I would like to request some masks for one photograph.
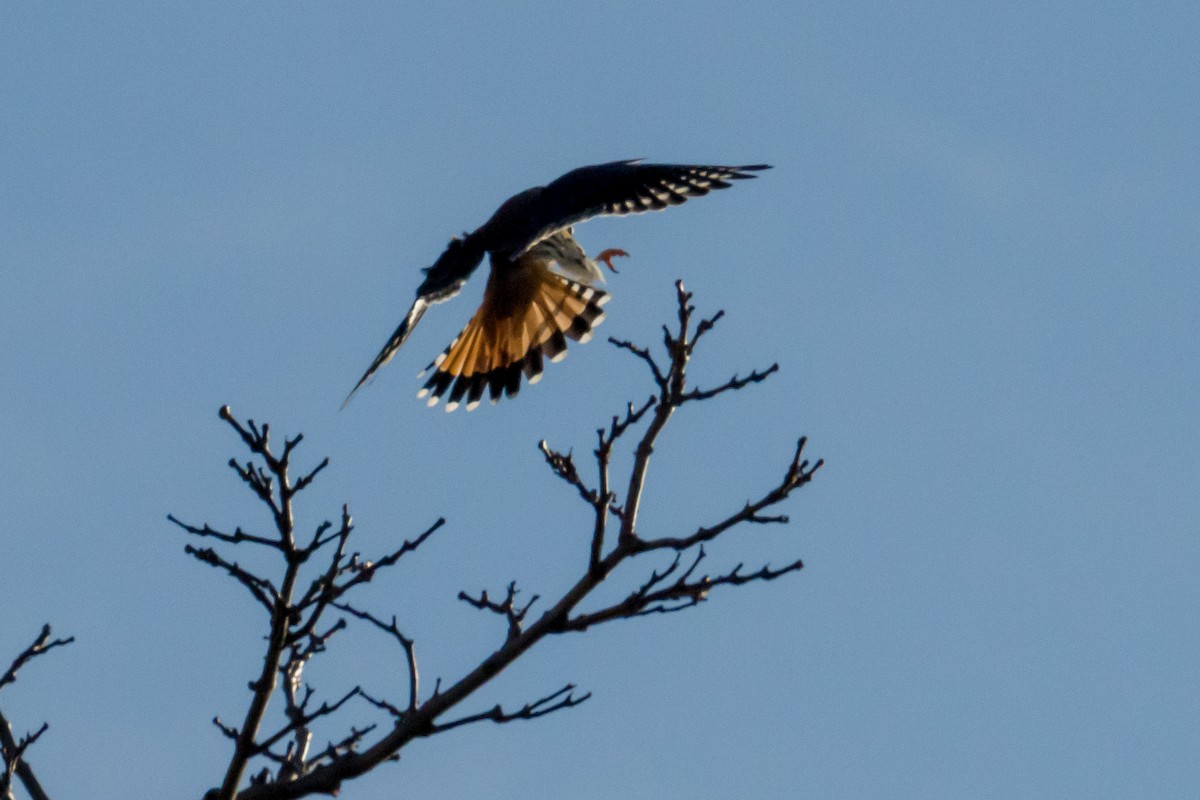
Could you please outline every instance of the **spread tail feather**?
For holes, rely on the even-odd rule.
[[[512,397],[519,393],[522,375],[532,384],[540,380],[545,360],[557,361],[566,355],[566,337],[586,343],[604,316],[602,306],[611,297],[607,292],[547,271],[538,274],[529,301],[505,312],[486,296],[482,305],[461,333],[429,367],[433,372],[419,393],[431,407],[446,395],[446,411],[452,411],[465,401],[468,410],[473,410],[487,392],[493,404],[505,394]]]

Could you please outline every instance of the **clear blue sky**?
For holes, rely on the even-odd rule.
[[[57,797],[195,796],[215,782],[228,750],[208,719],[239,717],[259,658],[261,618],[242,590],[187,558],[165,514],[230,526],[267,523],[224,464],[238,444],[215,415],[219,405],[307,436],[301,460],[331,455],[332,467],[299,507],[309,525],[350,504],[364,553],[376,553],[446,514],[450,524],[405,570],[369,588],[370,604],[416,637],[425,675],[455,676],[499,643],[499,626],[454,600],[459,589],[501,589],[509,580],[547,596],[569,579],[585,546],[586,511],[540,462],[538,439],[588,452],[598,423],[648,390],[641,367],[600,341],[577,348],[516,401],[453,416],[424,409],[414,375],[466,321],[482,286],[431,313],[392,365],[343,412],[338,404],[406,309],[419,276],[451,235],[479,225],[504,197],[582,164],[624,158],[776,165],[758,180],[662,214],[589,223],[576,231],[587,249],[626,248],[601,333],[652,343],[672,309],[672,280],[682,276],[704,310],[728,311],[694,368],[704,382],[779,360],[783,371],[762,388],[683,413],[664,438],[651,473],[644,526],[666,535],[718,519],[777,478],[800,432],[829,467],[787,505],[791,527],[750,531],[712,562],[807,560],[794,579],[723,594],[688,614],[626,623],[543,645],[470,707],[525,700],[572,680],[595,695],[584,707],[530,724],[467,729],[406,750],[402,761],[344,789],[344,797],[651,798],[698,796],[861,798],[1195,798],[1200,784],[1200,163],[1200,14],[1193,3],[938,3],[900,11],[875,4],[712,3],[691,4],[318,4],[4,3],[0,22],[0,656],[11,657],[48,621],[79,642],[36,665],[3,698],[18,727],[53,726],[30,756]],[[331,695],[359,682],[381,693],[401,674],[389,644],[365,632],[347,636],[309,677]]]

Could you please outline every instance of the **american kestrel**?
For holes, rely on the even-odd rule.
[[[639,158],[577,168],[545,186],[533,187],[510,198],[479,228],[454,239],[426,273],[411,309],[351,392],[346,401],[393,357],[429,307],[456,296],[487,253],[491,268],[482,303],[461,333],[426,369],[433,372],[418,394],[432,407],[449,391],[445,411],[453,411],[465,400],[468,411],[477,407],[486,390],[493,404],[504,394],[515,396],[520,388],[522,373],[532,385],[541,378],[544,358],[556,362],[566,354],[566,337],[585,343],[603,318],[602,307],[610,295],[595,285],[605,279],[596,261],[603,261],[613,272],[612,257],[628,255],[620,249],[607,249],[592,260],[573,237],[573,225],[601,215],[623,215],[663,209],[732,185],[728,181],[753,178],[752,172],[768,169],[770,165],[720,166],[641,164]]]

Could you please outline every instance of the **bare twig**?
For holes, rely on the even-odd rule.
[[[0,689],[16,681],[18,673],[29,661],[54,649],[73,643],[74,637],[50,639],[52,631],[49,624],[43,626],[35,641],[23,650],[13,661],[7,670],[0,677]]]
[[[275,611],[279,597],[279,592],[268,579],[261,578],[247,571],[235,562],[228,561],[211,548],[197,548],[189,544],[185,546],[185,552],[203,563],[223,570],[245,587],[260,604],[271,614]]]
[[[396,640],[405,654],[409,677],[409,695],[407,711],[412,712],[417,708],[419,692],[419,672],[415,652],[414,640],[406,636],[399,630],[396,617],[393,616],[390,623],[385,623],[370,613],[355,608],[348,604],[334,603],[335,607],[357,618],[370,623]],[[369,701],[378,706],[387,709],[395,716],[402,716],[402,712],[396,711],[392,706],[381,701],[377,702],[368,697]]]
[[[325,749],[310,758],[307,764],[308,769],[323,762],[330,763],[354,751],[367,734],[372,733],[378,726],[374,723],[361,728],[352,727],[350,732],[344,738],[337,742],[329,742]],[[361,696],[366,697],[365,693],[359,692]]]
[[[779,369],[779,365],[775,363],[763,371],[754,370],[744,378],[739,378],[736,374],[726,383],[708,390],[695,389],[681,394],[678,398],[678,402],[681,406],[685,402],[710,399],[727,391],[743,389],[753,383],[760,383]]]
[[[238,526],[231,535],[212,528],[207,524],[199,527],[182,522],[172,514],[168,514],[167,519],[188,533],[200,537],[212,537],[228,543],[235,544],[243,542],[249,542],[268,547],[278,547],[278,541],[246,533]]]
[[[737,586],[756,581],[771,581],[803,568],[803,561],[797,560],[779,569],[772,569],[767,565],[749,574],[741,574],[742,564],[737,565],[727,573],[715,576],[706,575],[694,581],[689,580],[691,573],[704,555],[702,548],[692,566],[671,585],[651,591],[649,587],[667,577],[678,563],[678,555],[666,574],[654,576],[644,585],[621,602],[605,608],[573,617],[564,624],[564,630],[583,631],[597,624],[618,619],[680,611],[694,606],[706,600],[712,589],[719,586]]]
[[[595,491],[586,486],[576,469],[571,452],[565,454],[552,450],[543,439],[538,445],[547,463],[555,474],[577,490],[581,497],[587,502],[594,503],[598,495]]]
[[[531,607],[540,599],[540,595],[533,595],[525,605],[518,607],[515,601],[519,591],[514,580],[508,585],[505,599],[501,602],[491,601],[486,590],[482,590],[478,598],[474,598],[460,591],[457,598],[478,609],[490,611],[504,617],[508,624],[508,634],[509,640],[518,637],[522,631],[522,625]]]
[[[677,550],[684,550],[714,539],[729,529],[744,522],[760,524],[788,523],[788,517],[781,515],[768,516],[760,514],[762,510],[778,504],[784,500],[794,491],[811,481],[814,475],[824,464],[823,458],[813,464],[801,458],[807,441],[806,437],[801,437],[798,441],[794,457],[780,483],[757,501],[745,504],[742,509],[711,527],[702,527],[688,537],[666,537],[648,540],[638,540],[634,547],[638,552],[667,548]]]
[[[576,687],[572,684],[568,684],[560,689],[526,705],[514,712],[505,712],[499,704],[486,711],[464,717],[445,723],[432,726],[427,735],[444,732],[461,726],[482,721],[490,721],[501,724],[519,720],[529,720],[560,710],[577,706],[591,697],[589,692],[577,697],[572,694]]]
[[[33,800],[50,800],[32,768],[25,759],[25,753],[50,727],[45,721],[36,731],[25,734],[19,739],[15,738],[10,721],[0,712],[0,756],[2,760],[2,771],[0,775],[0,797],[7,798],[11,796],[14,776],[20,780],[21,784]],[[54,649],[74,642],[74,637],[50,639],[52,632],[51,625],[45,624],[35,640],[20,653],[0,677],[0,690],[16,682],[19,672],[32,660]]]
[[[276,744],[292,734],[300,733],[307,739],[310,735],[308,729],[311,723],[323,717],[330,716],[350,700],[361,695],[362,691],[360,687],[355,687],[333,702],[325,702],[311,712],[307,710],[311,692],[300,702],[294,704],[287,712],[294,718],[271,735],[261,740],[256,746],[258,754],[266,753]],[[298,764],[303,765],[307,744],[303,744],[298,756]],[[297,774],[302,774],[304,769],[300,769]]]
[[[614,337],[609,337],[608,341],[615,346],[628,351],[646,363],[650,370],[655,383],[662,389],[666,387],[668,379],[657,362],[653,357],[648,349],[640,347],[627,340],[620,340]]]
[[[0,797],[11,797],[12,780],[18,769],[24,763],[23,758],[25,751],[41,737],[48,729],[48,723],[44,723],[36,732],[28,733],[22,737],[10,751],[6,748],[3,767],[3,772],[0,776]]]

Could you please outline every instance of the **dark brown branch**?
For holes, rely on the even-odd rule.
[[[768,566],[743,574],[741,565],[717,575],[699,575],[705,544],[744,523],[763,524],[787,521],[783,515],[767,512],[809,481],[822,462],[811,465],[802,457],[803,439],[781,483],[724,520],[682,536],[643,538],[636,527],[650,461],[662,430],[678,408],[694,400],[703,401],[766,379],[778,369],[775,365],[710,389],[689,388],[686,369],[699,340],[722,318],[722,311],[695,324],[691,294],[677,281],[678,324],[664,329],[665,359],[627,341],[612,342],[648,365],[657,392],[641,406],[628,405],[625,413],[597,432],[597,481],[594,490],[581,475],[571,453],[556,452],[543,441],[539,446],[550,468],[592,508],[595,516],[584,574],[535,619],[529,615],[536,599],[518,606],[516,584],[511,582],[503,599],[460,593],[459,598],[476,608],[502,616],[509,628],[503,644],[445,689],[439,677],[432,694],[421,702],[412,640],[401,634],[394,616],[390,624],[352,606],[341,597],[347,590],[368,580],[381,566],[395,564],[395,558],[367,562],[347,548],[348,531],[320,527],[307,548],[314,553],[322,544],[336,544],[330,562],[296,603],[282,585],[280,592],[293,646],[315,629],[316,621],[330,605],[391,635],[401,646],[409,666],[409,695],[407,707],[356,690],[357,694],[393,721],[373,743],[355,728],[342,743],[304,760],[302,743],[292,742],[286,755],[275,751],[263,756],[284,765],[273,782],[267,774],[239,793],[242,800],[296,798],[315,793],[337,794],[343,783],[395,758],[407,743],[474,722],[529,719],[580,703],[589,696],[575,697],[573,684],[510,713],[501,706],[446,722],[438,722],[547,636],[581,630],[612,619],[672,613],[701,603],[715,587],[774,580],[803,567],[798,560],[776,570]],[[268,466],[265,470],[240,469],[246,481],[274,487],[280,496],[278,519],[282,531],[290,531],[290,496],[297,488],[278,478],[299,438],[287,442],[279,458],[270,455],[267,426],[238,425],[225,410],[221,413]],[[620,602],[595,610],[580,610],[585,600],[625,562],[657,549],[673,553],[672,562],[652,572]],[[610,474],[616,442],[639,426],[643,426],[633,449],[633,462],[622,504],[618,505]],[[306,715],[311,690],[293,697],[289,707]],[[298,553],[297,562],[311,554],[295,548],[281,532],[284,554]],[[607,539],[610,514],[621,523],[614,542]],[[414,548],[441,524],[441,520],[409,548]],[[285,673],[294,693],[299,677]],[[391,555],[397,557],[410,543]]]
[[[782,515],[766,516],[758,513],[783,501],[794,491],[811,481],[814,475],[824,464],[823,458],[812,464],[801,458],[807,441],[803,436],[798,442],[794,456],[781,482],[756,502],[748,503],[740,510],[713,526],[700,528],[690,536],[677,538],[669,537],[638,541],[633,548],[639,552],[665,548],[677,550],[685,550],[716,538],[729,529],[742,523],[770,524],[788,522],[788,518]]]
[[[627,340],[620,340],[614,337],[609,337],[608,341],[615,346],[628,351],[646,363],[651,371],[654,381],[661,389],[667,386],[667,376],[663,373],[662,369],[647,348],[640,347]]]
[[[306,773],[321,762],[331,762],[353,751],[366,736],[377,728],[377,724],[371,724],[362,728],[352,727],[350,733],[337,743],[329,742],[324,750],[309,759],[305,767]],[[366,693],[360,693],[364,698]]]
[[[331,715],[351,699],[362,695],[361,687],[355,687],[335,701],[322,703],[316,710],[306,711],[311,692],[302,701],[294,706],[295,717],[273,734],[260,741],[256,746],[258,754],[268,752],[272,746],[298,731],[305,731],[311,723],[323,717]]]
[[[211,721],[225,737],[231,740],[236,741],[238,737],[238,729],[223,723],[218,716],[214,716]]]
[[[15,682],[19,671],[32,660],[58,647],[65,646],[74,642],[74,637],[62,638],[50,640],[52,630],[49,624],[43,626],[33,643],[24,649],[12,662],[7,670],[0,677],[0,689]]]
[[[607,431],[603,428],[597,429],[597,447],[594,453],[596,459],[599,484],[599,489],[591,498],[594,514],[593,532],[589,554],[589,572],[597,575],[601,567],[609,514],[613,514],[619,520],[623,520],[623,511],[614,506],[615,496],[610,487],[610,469],[612,452],[616,443],[631,427],[639,422],[658,402],[659,397],[651,396],[640,406],[636,408],[629,402],[624,417],[613,416]]]
[[[328,466],[330,458],[326,457],[309,473],[303,476],[295,482],[293,489],[293,494],[304,490],[315,478],[320,472]],[[300,437],[293,441],[298,442]]]
[[[478,598],[474,598],[460,591],[458,595],[458,599],[467,603],[478,609],[490,611],[506,618],[508,625],[508,634],[509,640],[518,637],[522,631],[522,625],[531,607],[539,600],[541,596],[535,594],[523,607],[517,607],[515,602],[518,592],[515,581],[508,585],[505,600],[498,603],[490,599],[486,590],[482,590]]]
[[[610,451],[613,444],[632,426],[641,420],[648,411],[655,406],[658,400],[658,396],[651,396],[640,406],[636,408],[632,403],[628,403],[626,412],[624,417],[613,416],[607,432],[602,428],[597,430],[600,440],[601,447],[607,446]]]
[[[36,742],[48,729],[49,725],[45,721],[36,732],[28,733],[19,740],[11,750],[5,748],[3,772],[0,776],[0,797],[11,797],[12,780],[18,769],[24,762],[23,758],[26,750]]]
[[[278,601],[279,593],[269,580],[254,575],[241,567],[235,562],[230,562],[222,557],[211,548],[197,548],[189,544],[185,546],[185,552],[200,561],[216,568],[223,570],[245,587],[266,610],[270,614],[274,613]]]
[[[754,383],[760,383],[779,369],[779,365],[775,363],[763,371],[752,371],[746,378],[739,378],[736,374],[726,383],[708,390],[694,389],[679,396],[677,402],[681,405],[685,402],[710,399],[730,390],[739,390]]]
[[[408,712],[400,709],[393,704],[381,698],[377,698],[364,691],[360,694],[366,701],[377,708],[385,711],[397,720],[403,719]]]
[[[688,348],[689,354],[694,350],[700,338],[715,327],[715,325],[725,314],[724,310],[719,310],[711,317],[703,320],[697,325]]]
[[[50,800],[32,768],[24,758],[26,752],[50,727],[45,721],[35,732],[28,733],[19,740],[15,738],[10,721],[0,712],[0,757],[2,761],[3,771],[0,775],[0,797],[10,797],[13,778],[17,778],[33,800]],[[20,653],[0,677],[0,690],[16,682],[19,672],[32,660],[54,649],[74,642],[74,637],[51,639],[52,629],[47,623],[42,628],[35,640]]]
[[[605,608],[573,617],[565,623],[564,630],[583,631],[600,623],[624,618],[676,612],[695,606],[706,599],[713,588],[720,586],[737,586],[756,581],[771,581],[803,568],[803,561],[797,560],[779,569],[772,569],[767,565],[750,574],[741,574],[742,564],[738,564],[728,572],[714,577],[706,575],[694,581],[689,580],[705,554],[702,548],[691,566],[672,584],[656,590],[651,588],[660,584],[678,568],[679,555],[663,574],[654,573],[646,583],[621,602]]]
[[[373,625],[396,640],[404,652],[409,676],[409,685],[408,712],[414,711],[418,705],[419,687],[419,672],[415,652],[415,641],[406,636],[399,630],[396,617],[393,616],[390,623],[385,623],[370,613],[355,608],[349,604],[333,603],[335,607]],[[403,715],[391,706],[367,698],[370,702],[390,711],[396,716]]]
[[[589,503],[595,503],[598,495],[584,483],[575,466],[571,452],[563,454],[553,450],[548,446],[545,440],[541,440],[538,445],[547,463],[551,468],[555,475],[575,488],[583,499]]]
[[[300,663],[305,663],[314,655],[325,651],[328,641],[339,631],[345,629],[347,625],[345,619],[339,619],[323,633],[310,632],[304,637],[291,645],[293,653],[289,661],[296,661]]]
[[[560,710],[577,706],[591,697],[590,691],[576,698],[573,693],[576,687],[571,683],[546,696],[526,705],[514,712],[505,712],[499,704],[484,712],[460,718],[448,723],[433,725],[426,736],[444,732],[465,725],[483,721],[490,721],[501,724],[519,720],[530,720]]]
[[[167,519],[174,524],[188,533],[200,537],[211,537],[227,543],[236,544],[243,542],[249,542],[268,547],[278,548],[278,541],[245,533],[240,527],[236,528],[232,534],[225,533],[212,528],[208,524],[198,527],[183,522],[172,514],[168,514]]]
[[[310,616],[310,622],[299,630],[310,629],[323,612],[325,607],[343,596],[354,587],[370,581],[377,572],[395,565],[407,554],[416,550],[445,524],[445,518],[440,518],[414,539],[404,541],[400,547],[376,560],[359,561],[357,553],[346,562],[342,559],[345,543],[351,530],[349,513],[344,506],[342,528],[338,535],[339,545],[326,573],[314,581],[296,605],[298,611],[313,606]],[[349,574],[347,579],[338,584],[337,579]]]
[[[277,591],[270,581],[251,574],[209,550],[199,551],[189,545],[188,552],[206,562],[224,569],[247,588],[268,609],[271,619],[266,651],[258,678],[250,684],[252,695],[244,720],[237,730],[234,750],[221,787],[215,796],[221,800],[233,800],[250,760],[262,752],[257,742],[258,733],[276,684],[282,656],[292,639],[290,633],[294,612],[291,604],[300,569],[307,557],[295,544],[292,500],[297,490],[289,475],[290,455],[303,437],[285,438],[283,452],[278,457],[271,451],[268,424],[258,428],[251,419],[242,427],[225,405],[218,415],[235,429],[249,449],[264,461],[266,469],[249,464],[243,469],[233,460],[229,463],[251,487],[272,513],[279,536],[277,547],[286,558],[284,576]],[[325,461],[308,475],[315,476],[324,466]]]
[[[353,588],[371,580],[378,571],[396,565],[402,557],[418,548],[445,523],[440,519],[414,539],[407,540],[375,561],[361,559],[357,553],[348,553],[348,541],[353,528],[348,509],[343,505],[340,527],[326,521],[317,527],[305,547],[296,545],[292,498],[310,485],[329,463],[325,458],[315,468],[294,482],[289,475],[290,457],[304,437],[285,438],[282,452],[276,454],[271,447],[269,426],[238,422],[226,406],[220,414],[262,464],[230,462],[240,478],[250,486],[273,516],[279,539],[251,536],[239,528],[231,535],[207,526],[190,526],[169,518],[191,535],[211,537],[230,545],[248,544],[271,547],[281,554],[286,569],[280,585],[254,574],[210,548],[185,547],[187,553],[207,564],[221,569],[247,588],[272,617],[260,676],[250,684],[252,695],[244,722],[237,728],[215,721],[221,731],[235,741],[235,748],[221,788],[210,791],[205,797],[232,799],[251,759],[260,757],[281,765],[274,780],[267,770],[251,777],[250,786],[257,789],[295,782],[321,759],[331,762],[350,751],[374,726],[351,729],[351,734],[312,759],[308,756],[312,722],[335,713],[349,700],[363,692],[358,686],[337,700],[312,708],[313,689],[302,685],[303,668],[314,655],[324,651],[330,638],[347,624],[343,618],[320,633],[316,632],[326,609]],[[286,724],[261,740],[258,734],[269,702],[281,683]],[[297,585],[303,567],[314,555],[332,543],[328,562],[297,601]],[[410,707],[417,706],[416,663],[411,641],[401,638],[410,666]],[[285,754],[278,749],[288,740]]]

